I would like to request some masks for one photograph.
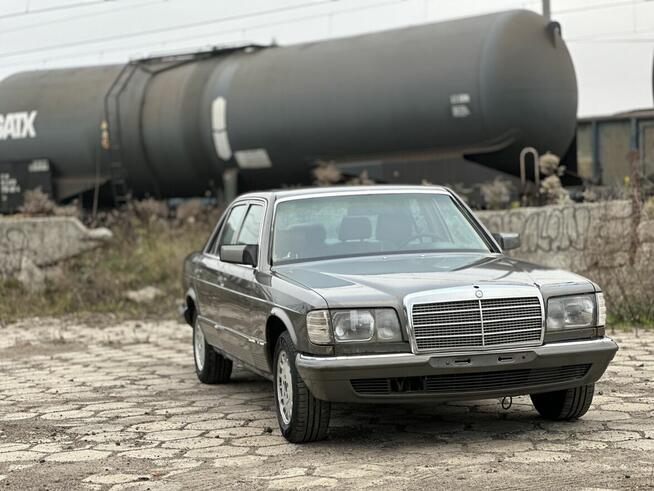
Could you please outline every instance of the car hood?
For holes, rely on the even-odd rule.
[[[404,297],[413,293],[473,285],[494,285],[543,287],[561,285],[583,284],[586,289],[593,290],[591,282],[580,276],[563,270],[547,268],[509,258],[498,254],[456,253],[416,254],[360,257],[292,264],[274,267],[276,273],[317,292],[325,299],[331,308],[365,306],[396,306],[401,304]]]

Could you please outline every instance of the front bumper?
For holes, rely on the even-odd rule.
[[[407,353],[349,356],[321,357],[297,354],[296,368],[314,396],[323,400],[335,402],[408,402],[442,400],[480,399],[548,392],[593,383],[601,377],[618,349],[617,344],[608,337],[594,340],[551,343],[536,347],[476,352],[419,354]]]

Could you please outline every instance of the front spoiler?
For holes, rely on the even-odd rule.
[[[607,337],[594,340],[551,343],[536,347],[507,349],[481,352],[440,353],[424,354],[402,353],[351,356],[319,357],[298,353],[295,366],[315,398],[334,402],[413,402],[439,400],[479,399],[547,392],[593,383],[601,377],[618,349],[617,343]],[[411,392],[396,392],[380,395],[362,395],[353,390],[350,380],[355,379],[397,378],[469,373],[492,372],[522,369],[557,367],[577,364],[591,364],[590,368],[583,378],[563,383],[516,386],[497,390],[456,391],[436,394],[419,391]]]

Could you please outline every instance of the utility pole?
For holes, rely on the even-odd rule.
[[[551,20],[551,15],[550,0],[542,0],[542,14],[548,22]]]

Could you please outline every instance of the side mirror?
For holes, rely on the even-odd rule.
[[[510,250],[520,248],[521,244],[520,234],[516,233],[492,233],[493,236],[503,250]]]
[[[224,245],[220,247],[220,257],[221,261],[229,263],[248,265],[255,267],[257,266],[258,250],[258,245]]]

